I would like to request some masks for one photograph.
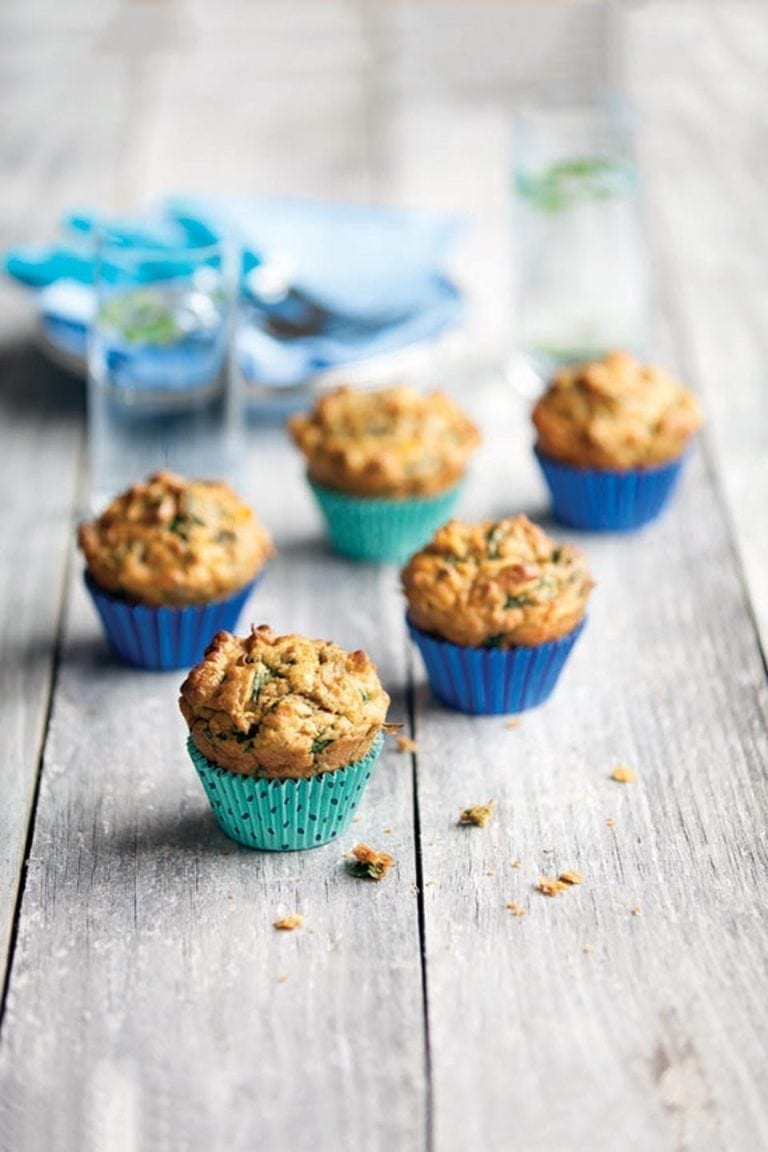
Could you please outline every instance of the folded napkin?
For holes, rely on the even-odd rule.
[[[134,220],[107,220],[86,212],[73,213],[64,220],[64,240],[54,245],[17,248],[5,253],[6,273],[36,290],[44,335],[55,348],[84,361],[86,332],[95,306],[93,290],[93,234],[99,229],[109,230],[110,240],[124,247],[147,247],[174,251],[208,244],[227,234],[242,248],[244,273],[260,265],[277,266],[290,285],[339,316],[339,321],[311,335],[284,339],[265,329],[256,310],[244,308],[237,339],[239,359],[246,377],[257,384],[297,385],[321,371],[399,350],[411,344],[430,341],[461,321],[464,306],[459,291],[441,272],[441,267],[462,229],[457,219],[402,210],[304,201],[265,201],[248,198],[187,196],[168,199],[147,216]]]

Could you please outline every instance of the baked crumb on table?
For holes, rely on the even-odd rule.
[[[555,897],[560,893],[567,890],[569,885],[561,880],[553,877],[540,877],[536,885],[537,890],[544,895],[550,897]]]
[[[396,739],[396,747],[398,752],[416,754],[419,750],[419,746],[417,742],[405,736],[398,736]]]
[[[457,822],[460,825],[470,825],[482,827],[487,826],[491,819],[493,814],[494,799],[490,799],[486,804],[474,805],[466,808],[460,811]]]
[[[637,773],[624,764],[621,764],[614,767],[610,773],[610,777],[613,781],[621,783],[630,783],[637,779]]]
[[[386,876],[394,862],[393,858],[389,853],[377,851],[364,844],[356,844],[351,851],[351,858],[348,863],[348,872],[357,877],[379,881]]]
[[[284,931],[291,931],[304,925],[305,919],[302,915],[296,914],[291,914],[274,921],[273,925],[276,929]]]

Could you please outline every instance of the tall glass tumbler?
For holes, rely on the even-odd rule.
[[[516,120],[514,146],[514,237],[517,251],[518,343],[537,369],[546,373],[562,364],[590,359],[618,347],[641,354],[646,350],[649,306],[647,257],[642,230],[638,185],[630,117],[623,103],[536,107],[520,113]]]
[[[98,238],[95,285],[98,304],[88,337],[88,456],[91,506],[97,512],[120,491],[158,469],[169,469],[188,477],[228,479],[236,483],[243,424],[242,380],[233,358],[238,258],[229,242],[184,249],[140,248],[114,240],[107,233]]]

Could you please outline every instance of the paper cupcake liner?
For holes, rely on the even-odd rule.
[[[348,826],[358,806],[364,788],[378,760],[383,743],[383,735],[379,734],[366,756],[348,766],[306,778],[275,780],[244,776],[216,766],[198,750],[190,737],[187,743],[187,749],[200,778],[219,826],[227,836],[250,848],[278,851],[306,849],[323,845],[339,836]]]
[[[438,527],[450,518],[464,483],[458,484],[434,496],[393,499],[357,497],[318,486],[310,481],[310,486],[325,517],[333,547],[341,554],[361,561],[402,563],[429,541]]]
[[[246,600],[260,579],[261,575],[227,599],[207,604],[178,607],[157,607],[133,604],[101,590],[86,572],[84,576],[86,586],[98,611],[110,646],[120,659],[136,667],[153,670],[168,670],[191,667],[202,659],[205,649],[216,632],[222,629],[233,630]]]
[[[461,646],[432,636],[419,629],[408,619],[409,633],[421,652],[433,694],[443,703],[452,708],[471,714],[498,714],[517,713],[544,703],[551,694],[569,655],[586,622],[585,618],[570,634],[542,645],[507,648],[485,648]]]
[[[657,517],[671,498],[684,464],[685,455],[657,468],[616,471],[577,468],[557,461],[536,451],[536,456],[552,496],[553,514],[560,523],[576,528],[599,531],[631,531],[649,523]]]

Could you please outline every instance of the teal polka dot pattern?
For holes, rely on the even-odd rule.
[[[421,498],[393,499],[355,497],[309,483],[326,520],[331,541],[336,551],[353,559],[371,562],[404,562],[430,540],[437,529],[451,516],[463,487],[463,482],[434,496]]]
[[[364,788],[374,769],[383,745],[383,735],[379,733],[373,746],[364,758],[343,768],[300,779],[274,780],[243,776],[216,766],[199,751],[190,738],[187,742],[187,749],[200,778],[219,826],[228,837],[248,847],[262,850],[285,851],[311,848],[325,844],[339,836],[349,824],[358,806]]]

